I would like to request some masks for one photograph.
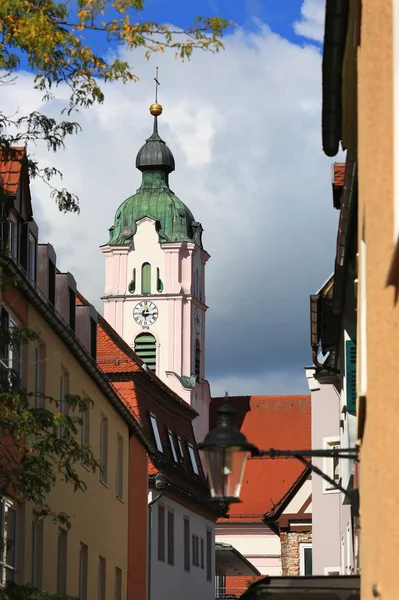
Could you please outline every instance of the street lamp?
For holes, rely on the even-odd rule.
[[[303,450],[279,450],[271,448],[267,450],[261,450],[247,441],[246,436],[238,430],[234,423],[235,409],[226,402],[218,406],[216,427],[207,434],[203,442],[198,445],[198,449],[203,451],[208,470],[211,497],[215,500],[227,504],[241,502],[239,498],[248,454],[253,457],[286,458],[296,458],[326,480],[332,486],[343,493],[352,501],[353,495],[307,459],[313,457],[342,458],[354,460],[358,460],[358,448],[343,449]]]

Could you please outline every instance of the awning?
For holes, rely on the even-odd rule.
[[[241,596],[241,600],[270,600],[268,599],[283,600],[360,600],[360,576],[349,575],[347,576],[326,576],[266,577],[251,585],[245,593]]]
[[[235,548],[231,545],[224,543],[216,542],[215,546],[216,556],[216,566],[221,568],[227,576],[249,576],[260,575],[260,572]]]

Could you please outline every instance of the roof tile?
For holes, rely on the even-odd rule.
[[[236,424],[246,436],[248,441],[263,449],[272,448],[288,450],[293,449],[307,449],[311,447],[311,429],[310,396],[251,396],[229,397],[228,401],[236,410]],[[230,519],[226,521],[253,522],[261,521],[263,515],[274,507],[288,491],[303,471],[303,464],[293,459],[271,459],[266,457],[260,458],[248,458],[241,493],[241,502],[230,506]],[[214,398],[211,403],[210,412],[210,429],[214,426],[217,406],[224,402],[226,398]]]
[[[1,159],[1,152],[0,155],[0,182],[3,186],[4,190],[7,194],[14,195],[17,193],[19,184],[22,166],[22,162],[26,155],[26,151],[24,147],[13,147],[13,150],[16,151],[13,159],[10,159],[5,161]]]

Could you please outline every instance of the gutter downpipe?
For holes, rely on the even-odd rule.
[[[150,502],[148,504],[148,556],[147,579],[148,579],[147,586],[147,600],[151,600],[151,554],[152,546],[151,542],[152,538],[152,506],[160,500],[164,494],[165,480],[164,476],[159,472],[155,477],[155,488],[159,490],[159,492],[155,498]]]

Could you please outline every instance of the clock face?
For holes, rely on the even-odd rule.
[[[200,331],[201,323],[201,316],[200,312],[198,308],[195,308],[194,317],[194,323],[196,331],[198,332]]]
[[[137,304],[134,309],[133,314],[135,320],[139,325],[144,326],[150,326],[155,322],[158,317],[158,309],[154,303],[150,301],[142,301]]]

